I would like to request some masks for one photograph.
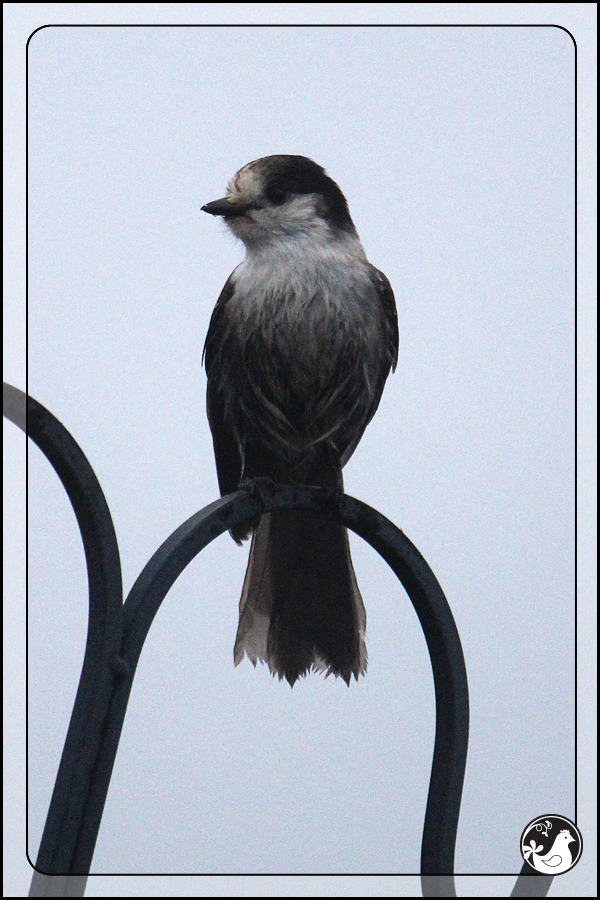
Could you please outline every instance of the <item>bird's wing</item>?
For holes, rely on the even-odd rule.
[[[207,392],[207,413],[212,435],[219,486],[222,496],[236,490],[242,474],[242,461],[238,442],[234,433],[227,424],[222,396],[217,389],[219,375],[223,364],[222,352],[227,339],[228,330],[225,315],[226,306],[233,294],[233,284],[230,276],[223,289],[211,317],[202,357],[206,369],[208,381]]]
[[[227,304],[233,295],[234,288],[231,275],[223,287],[212,314],[202,354],[202,361],[205,365],[207,373],[209,377],[222,347],[224,331],[224,314]]]
[[[555,854],[548,859],[544,860],[545,865],[553,868],[559,866],[562,862],[562,856],[558,855],[559,854]]]
[[[375,267],[371,266],[371,280],[377,292],[388,326],[388,339],[387,348],[389,356],[391,370],[395,371],[398,359],[399,345],[399,330],[397,312],[394,294],[389,281],[385,275]],[[389,368],[386,373],[386,377],[389,372]]]
[[[391,286],[386,276],[374,266],[370,266],[370,277],[380,302],[387,328],[387,333],[385,347],[385,353],[382,357],[379,376],[373,394],[373,401],[362,426],[355,434],[352,441],[345,447],[342,457],[342,466],[345,466],[356,448],[366,427],[373,417],[378,407],[386,380],[390,372],[395,370],[398,361],[399,343],[399,331],[395,297]]]

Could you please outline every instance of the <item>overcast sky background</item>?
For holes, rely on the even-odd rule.
[[[199,212],[204,203],[222,196],[228,178],[247,161],[274,153],[302,153],[322,164],[343,189],[369,259],[392,281],[400,321],[400,359],[374,419],[345,471],[346,490],[380,510],[402,528],[429,561],[448,597],[463,641],[471,695],[471,738],[457,848],[456,872],[516,873],[521,865],[517,841],[527,821],[548,811],[574,817],[573,629],[574,541],[574,45],[559,28],[50,28],[35,33],[29,50],[29,391],[64,423],[89,457],[107,497],[118,537],[126,593],[155,549],[179,524],[218,495],[200,357],[212,307],[243,250],[219,222]],[[351,535],[353,557],[368,616],[369,673],[357,685],[312,676],[290,689],[247,661],[233,669],[232,650],[247,552],[222,535],[191,564],[167,597],[146,642],[134,684],[91,871],[99,873],[417,873],[434,735],[433,681],[425,643],[410,602],[390,570],[372,549]],[[36,855],[80,671],[87,619],[85,563],[77,526],[64,491],[43,455],[29,443],[29,853]]]

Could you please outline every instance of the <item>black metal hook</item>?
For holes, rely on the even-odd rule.
[[[433,668],[436,702],[436,735],[422,846],[421,864],[423,896],[456,896],[454,881],[454,854],[468,744],[469,710],[467,675],[459,636],[449,605],[430,567],[408,538],[384,516],[362,502],[346,495],[333,498],[321,488],[254,484],[214,502],[187,520],[161,545],[144,568],[123,605],[118,545],[108,506],[96,476],[81,449],[61,423],[38,402],[16,389],[4,384],[4,414],[27,433],[51,462],[68,494],[82,534],[88,571],[90,616],[83,669],[36,864],[30,896],[83,896],[137,663],[151,624],[166,594],[187,565],[212,540],[235,525],[255,521],[263,512],[278,508],[316,509],[328,502],[343,524],[367,541],[386,560],[407,591],[423,628]],[[552,876],[532,876],[534,871],[525,863],[512,896],[546,896]]]

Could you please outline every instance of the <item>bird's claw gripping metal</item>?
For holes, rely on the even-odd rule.
[[[259,476],[255,478],[246,478],[239,482],[238,489],[247,492],[249,496],[262,502],[264,513],[276,508],[286,508],[290,505],[297,507],[299,498],[304,498],[304,508],[319,508],[339,510],[344,497],[343,485],[339,484],[333,487],[300,484],[286,485],[278,484],[271,478],[267,476]]]
[[[277,486],[272,478],[268,476],[260,476],[253,478],[245,478],[240,481],[237,488],[246,492],[251,498],[260,500],[265,508],[268,502],[276,491]]]

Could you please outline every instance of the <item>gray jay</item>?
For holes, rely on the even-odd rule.
[[[303,156],[275,155],[253,161],[241,168],[228,184],[226,197],[203,206],[205,212],[220,217],[245,246],[246,257],[227,279],[212,315],[203,353],[208,380],[207,407],[221,495],[235,491],[242,479],[268,477],[280,484],[309,484],[342,491],[342,471],[377,408],[390,370],[397,366],[398,326],[394,295],[386,277],[368,262],[340,188],[317,163]],[[252,662],[265,661],[271,671],[291,684],[313,669],[342,677],[348,684],[366,671],[366,614],[352,564],[347,532],[329,511],[278,510],[263,515],[254,530],[241,599],[234,657],[236,666],[246,654]],[[237,528],[231,534],[238,543],[249,536],[249,529]]]

